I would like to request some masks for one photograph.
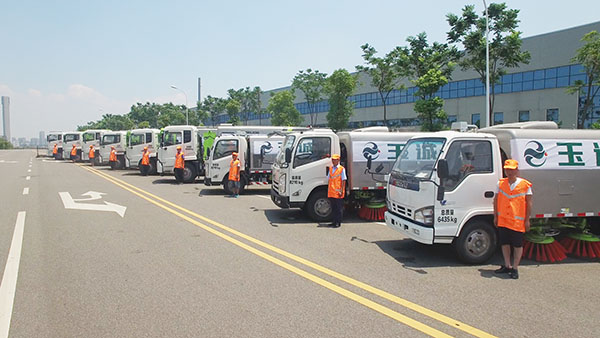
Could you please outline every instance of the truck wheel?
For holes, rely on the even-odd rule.
[[[186,183],[192,183],[194,182],[197,175],[196,170],[193,164],[187,163],[186,163],[183,170],[183,181]]]
[[[497,235],[496,231],[492,225],[482,220],[475,220],[468,223],[462,230],[458,238],[454,239],[453,246],[459,259],[465,263],[470,264],[480,264],[486,262],[495,253],[497,246]]]
[[[148,173],[150,175],[156,175],[157,173],[157,161],[151,159],[150,161]]]
[[[125,167],[125,160],[123,156],[118,156],[117,159],[115,167],[115,169],[124,169]]]
[[[307,202],[305,206],[306,211],[311,219],[315,221],[320,222],[326,221],[331,219],[332,210],[330,201],[325,190],[320,190],[311,195]]]

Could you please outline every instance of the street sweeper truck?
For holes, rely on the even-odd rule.
[[[234,130],[229,127],[219,127],[219,133],[210,152],[206,166],[205,185],[222,185],[226,193],[232,194],[231,184],[228,178],[232,153],[236,152],[241,165],[240,192],[242,194],[247,185],[266,185],[271,184],[271,167],[279,153],[285,133],[309,129],[304,127],[259,126],[246,126],[242,129]]]
[[[70,159],[72,148],[74,144],[76,149],[76,154],[74,158],[75,161],[80,161],[82,158],[82,136],[83,132],[74,131],[70,132],[63,133],[63,159]]]
[[[186,125],[177,125],[173,126],[168,126],[161,130],[160,139],[160,145],[158,150],[157,163],[157,172],[162,175],[174,173],[175,158],[177,151],[176,147],[181,146],[184,154],[185,164],[183,175],[184,182],[189,183],[194,182],[197,176],[204,176],[205,167],[206,153],[215,138],[215,128],[198,127]]]
[[[520,176],[533,184],[531,219],[544,220],[579,217],[591,225],[598,224],[600,205],[597,199],[600,183],[600,130],[575,130],[559,129],[554,122],[531,121],[484,128],[474,132],[446,131],[418,135],[409,140],[394,165],[387,186],[387,211],[385,215],[386,224],[408,237],[425,244],[445,243],[452,244],[459,259],[467,263],[483,263],[493,255],[497,247],[497,235],[493,220],[493,202],[499,179],[505,176],[503,172],[503,161],[510,158],[518,161]]]
[[[159,148],[159,135],[160,131],[159,129],[145,128],[135,129],[128,132],[126,138],[127,150],[125,154],[128,169],[129,168],[137,168],[141,170],[141,161],[144,148],[147,147],[149,152],[149,157],[150,161],[148,174],[157,174],[157,152]]]
[[[47,137],[47,156],[52,157],[54,156],[53,152],[55,143],[57,146],[57,153],[55,157],[55,159],[62,159],[63,147],[62,143],[62,139],[63,133],[61,132],[53,131],[48,133]]]
[[[89,160],[89,150],[91,145],[93,145],[95,150],[95,161],[98,165],[99,162],[100,146],[102,138],[105,133],[110,132],[110,130],[104,129],[90,129],[85,131],[82,135],[82,160],[87,161]]]
[[[273,166],[273,183],[271,189],[271,199],[280,208],[303,208],[312,220],[321,222],[331,218],[331,205],[327,197],[328,173],[331,166],[331,154],[341,154],[340,164],[347,170],[346,202],[359,207],[359,216],[372,220],[382,220],[385,209],[385,199],[386,177],[405,143],[419,132],[390,132],[387,127],[369,127],[346,132],[336,133],[329,129],[316,129],[304,132],[296,132],[288,134],[284,141],[282,150]]]
[[[105,165],[109,164],[110,155],[111,147],[115,147],[117,158],[116,164],[114,165],[113,169],[123,169],[127,166],[125,154],[126,152],[126,139],[127,131],[111,131],[103,134],[101,143],[100,148],[100,164]]]

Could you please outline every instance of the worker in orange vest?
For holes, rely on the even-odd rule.
[[[143,176],[147,176],[150,166],[150,161],[149,157],[150,153],[147,146],[145,146],[143,150],[143,152],[140,165],[140,171],[142,175]]]
[[[333,167],[329,170],[328,179],[328,197],[331,203],[332,215],[332,222],[329,226],[336,227],[340,227],[343,216],[343,211],[345,192],[345,186],[347,179],[345,168],[339,164],[340,160],[340,154],[333,154],[331,157]]]
[[[57,158],[58,150],[56,142],[53,147],[53,150],[52,153],[55,160]]]
[[[174,172],[177,184],[182,184],[183,182],[183,173],[185,165],[185,161],[184,154],[183,154],[181,146],[177,146],[177,152],[175,156],[175,159]]]
[[[114,146],[111,146],[111,149],[109,159],[109,163],[112,170],[113,170],[116,168],[117,164],[117,158],[116,151]]]
[[[76,146],[74,143],[72,146],[72,149],[70,153],[70,158],[72,162],[75,162],[77,158],[77,151]]]
[[[88,155],[91,167],[95,165],[95,150],[93,145],[90,145],[90,149]]]
[[[508,273],[511,278],[515,279],[519,279],[518,268],[523,252],[523,243],[524,233],[530,230],[530,222],[529,220],[532,207],[532,185],[529,181],[518,177],[518,161],[509,159],[504,162],[503,168],[507,177],[499,180],[498,185],[497,192],[494,198],[494,223],[498,228],[499,239],[505,264],[494,272],[496,273]],[[511,252],[511,245],[513,248],[513,263],[512,266],[510,260]]]
[[[241,164],[238,158],[238,153],[233,151],[232,155],[232,159],[230,163],[230,169],[228,179],[230,183],[230,186],[232,193],[231,197],[235,198],[239,197],[240,185],[240,178]]]

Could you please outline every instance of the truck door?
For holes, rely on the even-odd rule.
[[[175,161],[175,156],[177,151],[176,147],[183,144],[183,135],[181,131],[165,131],[163,135],[163,146],[161,152],[159,152],[159,158],[162,163],[163,167],[163,172],[173,172]]]
[[[236,139],[219,139],[217,142],[211,155],[210,168],[208,168],[207,174],[210,175],[210,178],[213,183],[220,183],[221,181],[229,171],[230,163],[232,159],[231,154],[235,152],[241,153],[239,147],[239,141]],[[243,161],[241,157],[239,161]]]
[[[326,185],[328,180],[327,176],[329,167],[331,166],[331,153],[336,150],[332,148],[332,138],[328,136],[313,136],[301,138],[298,142],[291,164],[292,168],[288,179],[289,185],[288,189],[290,198],[290,202],[305,202],[314,188],[319,186]]]
[[[493,208],[493,199],[498,178],[497,174],[493,172],[492,143],[488,140],[456,140],[450,144],[446,155],[449,171],[449,178],[444,181],[445,194],[444,201],[436,203],[435,214],[435,237],[453,237],[457,235],[461,222],[467,217],[480,213],[489,213]]]

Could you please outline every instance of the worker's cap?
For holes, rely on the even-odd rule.
[[[142,149],[147,150],[149,148],[146,146]]]
[[[331,159],[335,159],[338,160],[340,159],[340,155],[338,154],[333,154],[331,157]]]
[[[181,150],[183,148],[181,146],[177,146],[176,148],[177,150]]]
[[[233,152],[232,155],[233,156],[238,156],[238,153],[237,152]]]
[[[76,147],[75,143],[74,145],[73,143],[72,147]]]
[[[508,159],[506,160],[505,160],[503,168],[506,169],[518,169],[518,161],[512,159]]]
[[[90,145],[90,148],[93,148],[93,145]]]
[[[115,149],[115,147],[113,146],[111,146],[111,149]]]

